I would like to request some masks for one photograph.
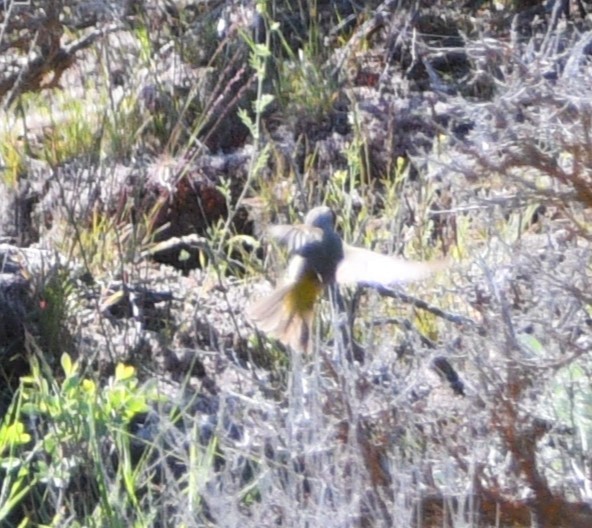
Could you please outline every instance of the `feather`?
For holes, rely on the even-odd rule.
[[[356,284],[374,286],[383,286],[387,287],[395,284],[409,282],[423,279],[432,273],[447,266],[446,261],[436,261],[428,262],[408,261],[398,258],[381,254],[369,250],[348,245],[344,245],[344,258],[337,267],[336,281],[341,284]]]

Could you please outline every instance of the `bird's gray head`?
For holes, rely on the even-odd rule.
[[[312,209],[308,212],[305,218],[305,224],[311,226],[320,228],[324,230],[327,229],[333,229],[335,224],[335,213],[328,207],[324,206],[320,206]]]

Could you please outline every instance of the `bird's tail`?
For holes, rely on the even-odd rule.
[[[252,305],[247,310],[247,315],[257,328],[300,353],[308,353],[311,345],[312,326],[314,317],[314,304],[322,289],[321,285],[317,277],[312,275],[279,287],[268,296]]]

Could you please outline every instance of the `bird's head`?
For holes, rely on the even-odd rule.
[[[312,208],[305,217],[305,224],[313,227],[317,227],[326,230],[333,230],[334,228],[336,216],[334,212],[329,207],[323,206]]]

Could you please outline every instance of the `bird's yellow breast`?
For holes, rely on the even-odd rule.
[[[284,302],[289,312],[294,313],[303,314],[312,311],[315,302],[322,291],[323,287],[319,279],[316,274],[312,272],[308,272],[299,277],[295,282],[289,293],[285,297]]]

